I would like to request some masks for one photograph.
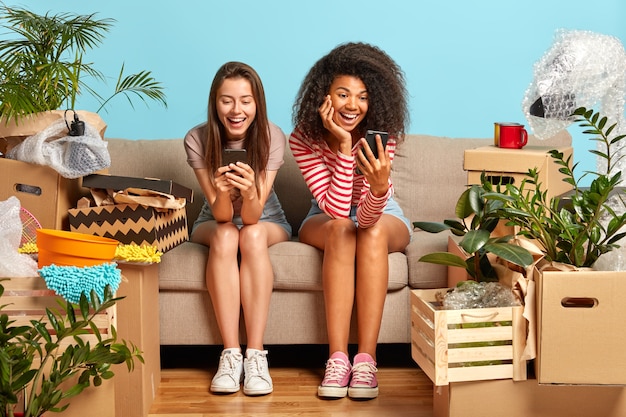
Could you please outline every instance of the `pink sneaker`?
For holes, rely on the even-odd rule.
[[[376,375],[377,370],[376,363],[370,355],[366,353],[360,353],[355,356],[352,369],[352,376],[348,391],[349,398],[360,399],[372,399],[378,397],[378,385]]]
[[[324,378],[321,384],[318,388],[318,396],[328,398],[342,398],[347,395],[349,380],[350,382],[350,372],[351,368],[348,356],[342,352],[334,352],[326,363],[325,373]]]

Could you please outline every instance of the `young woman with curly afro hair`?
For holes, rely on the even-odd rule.
[[[393,197],[393,187],[390,174],[396,147],[404,138],[408,122],[407,93],[402,69],[381,48],[363,43],[347,43],[338,46],[316,62],[304,79],[297,96],[293,111],[294,130],[289,139],[290,147],[313,197],[312,206],[299,231],[299,240],[324,251],[322,273],[330,357],[326,363],[324,379],[318,388],[318,396],[330,398],[349,397],[364,399],[375,398],[378,394],[376,349],[388,283],[388,256],[390,252],[403,251],[411,238],[412,226]],[[351,319],[354,303],[357,317],[358,351],[351,364],[348,355],[348,343]],[[376,135],[377,160],[364,138],[369,129],[388,132],[389,138],[385,147],[380,136]]]

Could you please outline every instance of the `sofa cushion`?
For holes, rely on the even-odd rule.
[[[322,252],[308,245],[295,241],[277,243],[270,248],[270,257],[275,275],[274,284],[274,289],[285,290],[310,291],[322,291],[321,269],[322,261]],[[161,290],[184,291],[207,291],[205,279],[206,261],[208,253],[208,248],[202,245],[190,242],[186,242],[168,251],[162,258],[159,270],[159,284]],[[408,285],[408,272],[406,256],[401,253],[394,253],[389,256],[389,276],[388,291],[400,290]],[[181,265],[184,265],[184,273],[181,273]]]
[[[296,241],[280,242],[270,247],[270,258],[275,276],[274,289],[288,290],[322,291],[322,268],[323,252],[313,247]],[[391,253],[389,257],[389,274],[388,291],[399,290],[408,285],[408,271],[406,257],[403,253]]]

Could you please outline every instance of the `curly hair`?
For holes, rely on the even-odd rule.
[[[357,77],[364,83],[368,93],[368,110],[366,116],[356,129],[354,133],[364,136],[367,129],[385,130],[399,142],[404,139],[406,126],[409,122],[407,99],[408,95],[403,70],[382,49],[365,43],[346,43],[338,46],[315,63],[302,82],[294,104],[292,117],[293,125],[311,140],[321,140],[326,132],[318,111],[330,89],[331,84],[336,77],[345,75]]]

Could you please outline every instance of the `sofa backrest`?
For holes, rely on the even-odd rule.
[[[193,171],[186,161],[186,154],[182,139],[135,140],[121,139],[107,139],[108,147],[111,158],[110,174],[115,175],[134,177],[143,177],[170,180],[193,190],[194,196],[193,202],[187,204],[187,213],[189,228],[193,223],[199,214],[203,201],[203,194]]]
[[[463,169],[464,150],[493,144],[493,139],[463,139],[411,134],[398,147],[392,170],[392,179],[395,191],[395,197],[410,221],[441,221],[446,218],[454,217],[454,207],[467,182],[467,174]],[[188,221],[191,226],[199,214],[204,198],[193,171],[187,163],[182,139],[137,140],[107,139],[111,160],[110,174],[116,175],[157,178],[172,180],[194,190],[194,201],[187,206]],[[275,182],[275,189],[295,235],[310,207],[311,194],[306,186],[288,146],[284,157],[285,163],[280,169]],[[567,131],[563,131],[553,138],[541,141],[529,136],[529,145],[554,146],[571,146],[571,137]]]
[[[412,221],[441,221],[447,218],[455,218],[454,211],[457,200],[466,187],[467,183],[467,173],[464,169],[464,150],[493,145],[493,138],[482,139],[470,138],[452,138],[417,134],[410,134],[398,147],[392,170],[392,179],[395,190],[395,197],[407,217]],[[551,138],[543,141],[537,139],[530,135],[528,144],[538,146],[551,146],[558,147],[571,145],[571,136],[567,131],[563,131]]]

